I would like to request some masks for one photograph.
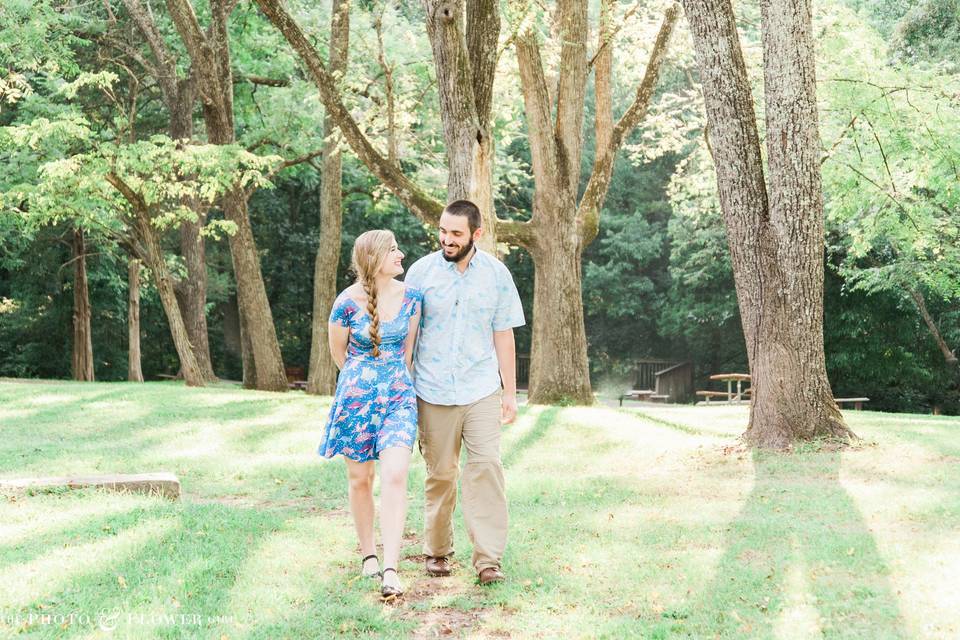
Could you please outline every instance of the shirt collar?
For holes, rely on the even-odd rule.
[[[451,271],[457,269],[457,266],[455,262],[451,262],[446,260],[443,255],[443,250],[441,249],[438,253],[439,259],[443,262],[446,269]],[[474,254],[469,263],[466,271],[474,268],[481,253],[481,250],[475,246],[474,249]]]

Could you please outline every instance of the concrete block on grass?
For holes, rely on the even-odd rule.
[[[161,495],[174,501],[180,498],[181,489],[179,480],[173,473],[165,472],[129,474],[115,474],[83,476],[44,477],[0,479],[0,492],[22,494],[35,490],[53,489],[100,488],[111,490]]]

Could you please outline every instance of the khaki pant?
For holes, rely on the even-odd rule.
[[[462,471],[462,507],[467,531],[474,548],[472,562],[477,572],[489,567],[499,568],[506,543],[508,519],[503,470],[500,458],[501,394],[500,390],[470,405],[458,406],[433,405],[418,398],[420,449],[426,463],[427,473],[425,484],[425,528],[424,553],[429,556],[446,556],[453,552],[453,513],[456,505],[461,441],[466,448],[467,459]]]

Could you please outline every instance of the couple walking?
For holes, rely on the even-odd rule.
[[[388,598],[404,593],[397,571],[406,510],[408,467],[417,435],[426,466],[424,551],[428,575],[449,576],[461,443],[468,454],[462,474],[462,505],[467,531],[474,548],[472,563],[482,585],[504,580],[500,564],[507,538],[507,506],[499,447],[501,424],[513,422],[517,412],[513,328],[524,325],[522,306],[510,272],[498,259],[474,247],[482,233],[479,208],[463,199],[447,205],[438,223],[441,249],[415,262],[402,283],[394,278],[403,273],[403,254],[389,230],[371,230],[356,238],[351,263],[358,280],[339,295],[331,311],[329,326],[330,351],[341,371],[319,454],[328,458],[343,454],[347,465],[350,507],[363,556],[361,574],[381,578],[381,594]],[[382,571],[375,547],[373,485],[375,459],[381,462],[380,526],[383,551]]]

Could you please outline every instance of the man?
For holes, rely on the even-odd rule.
[[[474,203],[461,199],[446,206],[439,221],[440,250],[418,260],[409,270],[405,282],[424,291],[420,333],[414,359],[415,388],[418,398],[420,449],[427,464],[424,549],[428,575],[445,576],[450,574],[449,556],[453,553],[453,514],[456,504],[461,443],[467,449],[467,459],[462,472],[462,506],[468,534],[474,546],[472,562],[482,585],[504,580],[500,565],[507,538],[507,510],[503,471],[500,456],[500,427],[515,420],[517,409],[513,328],[524,325],[523,309],[511,274],[499,260],[474,246],[482,235],[480,210]]]

